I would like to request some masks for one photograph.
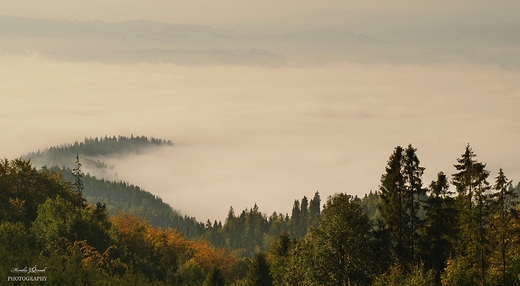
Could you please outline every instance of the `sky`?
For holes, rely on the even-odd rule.
[[[487,163],[491,182],[501,166],[515,185],[520,179],[518,143],[520,139],[520,71],[486,63],[470,62],[388,63],[383,61],[368,63],[341,61],[312,65],[303,64],[272,67],[245,64],[229,65],[180,65],[173,63],[140,62],[119,64],[90,61],[69,61],[52,58],[37,50],[24,50],[22,45],[20,53],[0,52],[0,127],[2,156],[13,158],[32,151],[97,136],[140,135],[171,140],[176,146],[147,154],[111,160],[118,178],[139,186],[160,197],[176,209],[201,221],[225,218],[230,205],[237,211],[259,204],[260,211],[290,213],[294,200],[320,192],[322,199],[339,192],[362,196],[371,190],[377,190],[388,158],[397,145],[416,147],[421,164],[426,168],[423,180],[427,186],[440,170],[450,175],[455,172],[453,166],[469,142],[477,155],[477,159]],[[261,25],[270,19],[295,19],[293,15],[315,13],[324,7],[313,1],[222,1],[218,2],[200,1],[181,2],[169,1],[49,1],[11,1],[0,8],[0,14],[33,18],[116,21],[140,19],[231,28],[247,21],[253,31],[276,32],[275,28]],[[361,6],[348,1],[329,1],[325,8],[393,17],[433,18],[464,13],[486,13],[488,20],[508,14],[519,5],[517,1],[384,1],[366,1]],[[309,28],[291,20],[293,30]]]
[[[437,1],[417,0],[395,0],[391,1],[369,0],[364,1],[340,0],[331,0],[320,2],[309,0],[293,0],[277,1],[273,0],[259,1],[228,0],[214,1],[201,0],[185,1],[159,0],[51,0],[47,1],[29,0],[4,0],[0,12],[4,15],[37,18],[80,20],[122,21],[143,19],[180,24],[194,24],[215,26],[232,23],[243,25],[247,22],[285,18],[300,14],[311,13],[318,11],[340,11],[355,15],[363,14],[372,16],[377,15],[396,18],[431,19],[440,18],[451,15],[470,15],[477,16],[481,21],[487,18],[498,19],[506,17],[515,17],[520,9],[520,3],[515,0],[463,0],[455,1],[441,0]]]

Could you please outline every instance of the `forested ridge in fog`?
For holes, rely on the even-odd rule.
[[[164,146],[173,146],[173,142],[151,137],[141,136],[132,136],[128,137],[124,136],[114,136],[110,137],[106,136],[99,138],[85,138],[83,142],[76,141],[74,144],[63,144],[59,146],[50,147],[41,151],[31,152],[22,156],[23,158],[31,160],[36,166],[50,166],[69,167],[73,166],[74,160],[77,154],[82,154],[82,163],[85,167],[93,169],[102,169],[110,167],[102,160],[108,158],[133,154],[138,154],[146,152],[150,148]]]
[[[4,276],[14,276],[8,271],[29,262],[45,268],[47,282],[73,285],[94,284],[103,281],[118,285],[138,284],[143,285],[355,285],[513,285],[520,283],[520,226],[519,183],[515,188],[503,169],[490,172],[468,144],[459,158],[453,161],[454,169],[438,173],[437,178],[428,184],[421,179],[425,169],[421,164],[417,149],[410,144],[406,147],[397,146],[390,156],[381,178],[379,189],[360,198],[341,193],[328,197],[323,205],[318,190],[310,200],[307,196],[295,200],[290,214],[274,213],[270,215],[262,213],[257,205],[239,212],[230,207],[225,221],[198,222],[195,218],[180,215],[159,198],[129,183],[108,181],[84,174],[79,154],[70,168],[42,167],[39,171],[26,159],[4,160],[0,163],[1,208],[0,215],[0,240],[1,268]],[[84,142],[102,141],[113,147],[99,150],[129,150],[115,145],[132,146],[125,136],[109,140],[88,139]],[[131,140],[174,145],[169,141],[133,136]],[[83,143],[62,146],[63,153],[69,148],[79,148]]]
[[[221,247],[227,247],[236,251],[239,256],[251,256],[259,249],[267,250],[271,239],[281,233],[287,231],[295,237],[303,237],[309,228],[319,216],[320,208],[320,199],[318,191],[311,200],[304,196],[300,204],[299,200],[295,201],[291,215],[274,213],[267,218],[256,205],[235,214],[232,206],[227,216],[224,226],[233,225],[232,230],[225,233],[219,231],[223,226],[222,221],[213,220],[199,221],[188,214],[183,215],[159,197],[129,182],[99,178],[88,173],[82,177],[83,187],[82,193],[88,204],[103,203],[108,214],[114,215],[120,212],[129,213],[145,220],[153,226],[164,229],[173,228],[187,237],[193,239],[206,239],[215,245]],[[97,138],[87,138],[82,142],[78,142],[48,148],[43,151],[32,152],[22,157],[37,162],[41,166],[47,166],[48,170],[61,174],[66,181],[72,182],[74,178],[73,170],[75,158],[78,154],[84,170],[92,170],[110,177],[110,167],[102,160],[114,156],[124,156],[153,152],[155,147],[164,146],[171,147],[175,145],[169,140],[165,140],[132,135],[131,137],[119,136]],[[304,214],[300,222],[300,211]],[[175,195],[175,189],[170,191]],[[257,234],[245,233],[251,231]]]

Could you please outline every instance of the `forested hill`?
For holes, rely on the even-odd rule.
[[[140,154],[150,151],[159,146],[173,146],[172,141],[144,137],[105,136],[104,138],[88,138],[81,142],[53,147],[40,151],[27,154],[23,159],[30,159],[35,166],[47,166],[48,170],[61,174],[66,182],[74,182],[73,168],[79,168],[75,164],[77,154],[82,172],[83,189],[82,194],[88,203],[94,205],[101,203],[110,215],[115,215],[119,212],[135,215],[145,220],[153,226],[163,229],[171,228],[191,239],[204,239],[218,247],[225,247],[234,250],[236,255],[240,257],[251,257],[259,250],[267,250],[270,246],[271,241],[283,232],[289,233],[291,237],[300,238],[304,236],[319,216],[321,203],[318,191],[311,200],[304,196],[301,200],[295,200],[291,214],[274,213],[270,215],[261,212],[256,204],[251,208],[240,211],[235,214],[232,207],[226,221],[198,221],[193,217],[182,215],[159,197],[150,192],[128,182],[109,180],[89,174],[88,171],[94,170],[98,173],[111,172],[110,167],[103,160],[110,157],[117,156],[123,157],[130,154]],[[365,207],[371,217],[376,216],[378,195],[370,194],[368,198],[358,199]]]
[[[265,251],[269,249],[271,241],[283,232],[288,232],[292,237],[299,238],[303,237],[319,216],[320,210],[320,200],[318,191],[311,200],[304,196],[301,201],[295,200],[291,214],[274,213],[270,216],[261,212],[256,204],[252,207],[236,213],[231,209],[226,221],[198,221],[193,217],[183,215],[156,195],[129,182],[108,180],[104,175],[115,171],[103,160],[113,157],[122,157],[133,154],[143,154],[161,146],[174,146],[171,141],[142,136],[134,137],[117,136],[106,137],[100,138],[87,138],[82,142],[78,142],[48,148],[44,150],[27,154],[22,158],[31,160],[32,165],[40,167],[43,172],[48,171],[60,173],[64,180],[72,184],[75,180],[73,169],[80,169],[83,187],[82,194],[88,203],[93,205],[102,204],[109,215],[116,215],[121,212],[134,215],[146,221],[152,226],[164,229],[174,229],[189,239],[203,239],[218,247],[224,247],[234,250],[237,257],[251,257],[259,250]],[[375,213],[374,207],[377,202],[376,196],[368,213]],[[102,175],[95,177],[89,171]]]
[[[84,186],[83,194],[88,203],[95,204],[99,202],[105,204],[108,212],[114,214],[120,211],[136,215],[149,221],[152,225],[165,229],[169,227],[177,228],[184,233],[196,233],[197,223],[193,218],[182,217],[169,205],[160,198],[128,182],[112,181],[102,178],[98,178],[88,173],[93,170],[98,174],[103,174],[113,168],[103,161],[108,158],[125,156],[135,154],[141,154],[151,151],[155,148],[163,146],[173,146],[172,141],[143,136],[106,136],[99,138],[85,138],[83,142],[78,142],[51,147],[24,155],[22,159],[30,159],[32,164],[37,167],[47,166],[51,170],[61,173],[67,181],[73,181],[72,170],[75,166],[76,156],[78,155],[82,166]]]
[[[175,229],[189,237],[194,237],[202,234],[203,225],[197,222],[193,217],[183,216],[159,197],[128,182],[107,180],[103,178],[98,178],[86,172],[82,177],[84,189],[82,194],[89,204],[104,203],[107,211],[112,215],[121,212],[135,215],[148,221],[151,225],[165,229],[170,227]],[[24,155],[23,159],[30,159],[34,166],[46,166],[52,171],[61,173],[66,181],[73,181],[72,169],[76,167],[74,163],[78,154],[82,170],[95,170],[99,173],[111,168],[102,159],[113,157],[145,153],[161,146],[173,146],[172,141],[143,136],[132,137],[118,136],[95,138],[87,138],[82,142],[78,142],[48,148],[43,151],[34,152]]]
[[[165,202],[159,197],[139,187],[128,182],[107,180],[87,174],[82,177],[84,189],[82,194],[89,204],[93,204],[100,203],[105,205],[108,213],[114,215],[120,212],[131,214],[143,219],[155,227],[159,227],[163,229],[171,228],[175,229],[186,236],[192,238],[201,234],[204,227],[193,217],[183,216],[171,206]],[[51,170],[62,174],[65,180],[72,182],[74,179],[72,169],[68,168],[61,169],[55,166]]]
[[[153,137],[149,138],[145,136],[132,136],[128,137],[124,136],[114,136],[110,137],[106,136],[99,138],[85,138],[83,142],[76,142],[73,144],[65,144],[48,148],[42,151],[32,152],[23,156],[24,159],[30,159],[34,166],[63,166],[72,168],[77,154],[81,155],[82,165],[87,168],[104,169],[109,167],[103,160],[103,158],[122,156],[132,154],[141,154],[147,152],[151,148],[163,146],[173,146],[173,143],[169,140],[158,139]]]

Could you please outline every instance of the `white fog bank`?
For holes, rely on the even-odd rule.
[[[252,206],[256,202],[263,212],[289,212],[294,200],[319,190],[323,199],[336,192],[345,192],[360,196],[377,188],[387,160],[396,145],[413,144],[426,171],[423,182],[427,185],[440,170],[450,174],[454,172],[453,165],[469,142],[477,154],[477,159],[488,163],[492,182],[500,166],[515,184],[520,180],[519,152],[520,128],[520,72],[506,70],[493,66],[469,64],[431,65],[368,65],[341,63],[319,67],[291,67],[277,68],[233,66],[193,67],[158,64],[110,65],[53,61],[36,54],[26,56],[0,55],[0,109],[1,155],[11,159],[28,152],[89,137],[133,134],[172,140],[176,146],[150,154],[113,161],[118,177],[158,195],[175,208],[200,220],[224,218],[231,204],[237,211]]]

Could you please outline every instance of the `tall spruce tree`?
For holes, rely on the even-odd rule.
[[[273,286],[273,278],[270,272],[270,267],[266,259],[265,253],[259,251],[255,256],[251,263],[246,279],[246,286]]]
[[[434,271],[436,285],[441,285],[441,274],[446,266],[446,261],[453,253],[453,243],[455,239],[457,223],[457,214],[454,203],[453,193],[449,191],[449,183],[447,177],[443,172],[439,172],[436,181],[432,181],[429,187],[429,195],[425,203],[424,207],[426,211],[421,241],[422,257],[426,267]]]
[[[284,276],[287,271],[287,262],[289,258],[289,253],[292,247],[292,242],[290,237],[288,233],[284,232],[278,236],[278,238],[271,245],[269,254],[271,259],[270,260],[271,271],[273,279],[275,285],[284,285],[283,280]]]
[[[409,216],[406,210],[406,204],[405,179],[402,172],[403,164],[403,154],[404,150],[401,146],[397,146],[394,150],[389,159],[385,171],[381,178],[380,192],[381,200],[379,207],[380,212],[390,232],[392,247],[398,264],[404,266],[409,263],[411,257],[406,236],[410,232],[409,225]]]
[[[79,155],[77,153],[75,164],[76,164],[76,166],[73,170],[73,174],[74,178],[73,187],[76,192],[81,195],[83,191],[84,187],[83,181],[82,178],[83,175],[81,169],[82,164],[81,164],[79,159]]]
[[[309,213],[309,203],[308,199],[305,195],[302,199],[300,207],[301,207],[300,218],[300,226],[299,237],[304,237],[308,230],[309,224],[309,218],[310,214]]]
[[[409,216],[409,231],[408,238],[410,241],[410,246],[411,258],[413,261],[416,257],[418,238],[417,232],[421,225],[421,221],[417,215],[420,208],[420,199],[426,192],[422,185],[422,176],[425,168],[420,166],[420,161],[417,156],[416,150],[410,143],[404,152],[402,172],[404,181],[405,203],[405,207],[406,211]]]
[[[320,217],[321,207],[321,201],[320,196],[318,191],[317,190],[314,196],[310,201],[309,209],[310,221],[310,225],[314,224],[315,221]]]
[[[296,238],[300,238],[301,215],[300,203],[299,200],[295,200],[293,206],[291,214],[290,225],[290,232],[291,236]]]
[[[458,172],[453,175],[452,183],[456,188],[457,193],[456,204],[458,211],[458,215],[459,235],[456,248],[458,259],[465,259],[470,268],[470,275],[473,273],[472,277],[478,277],[476,283],[482,285],[486,285],[486,272],[488,267],[489,253],[488,231],[489,223],[489,214],[490,198],[488,191],[490,188],[487,179],[489,172],[485,169],[486,164],[475,160],[476,155],[468,143],[465,150],[454,166]]]
[[[508,180],[503,171],[501,167],[492,188],[497,191],[491,196],[494,198],[493,205],[493,220],[494,240],[498,254],[499,267],[501,275],[500,279],[502,284],[505,285],[510,284],[509,278],[507,274],[508,262],[508,252],[512,246],[511,236],[513,232],[512,219],[515,206],[518,205],[518,196],[512,187],[512,181]]]

